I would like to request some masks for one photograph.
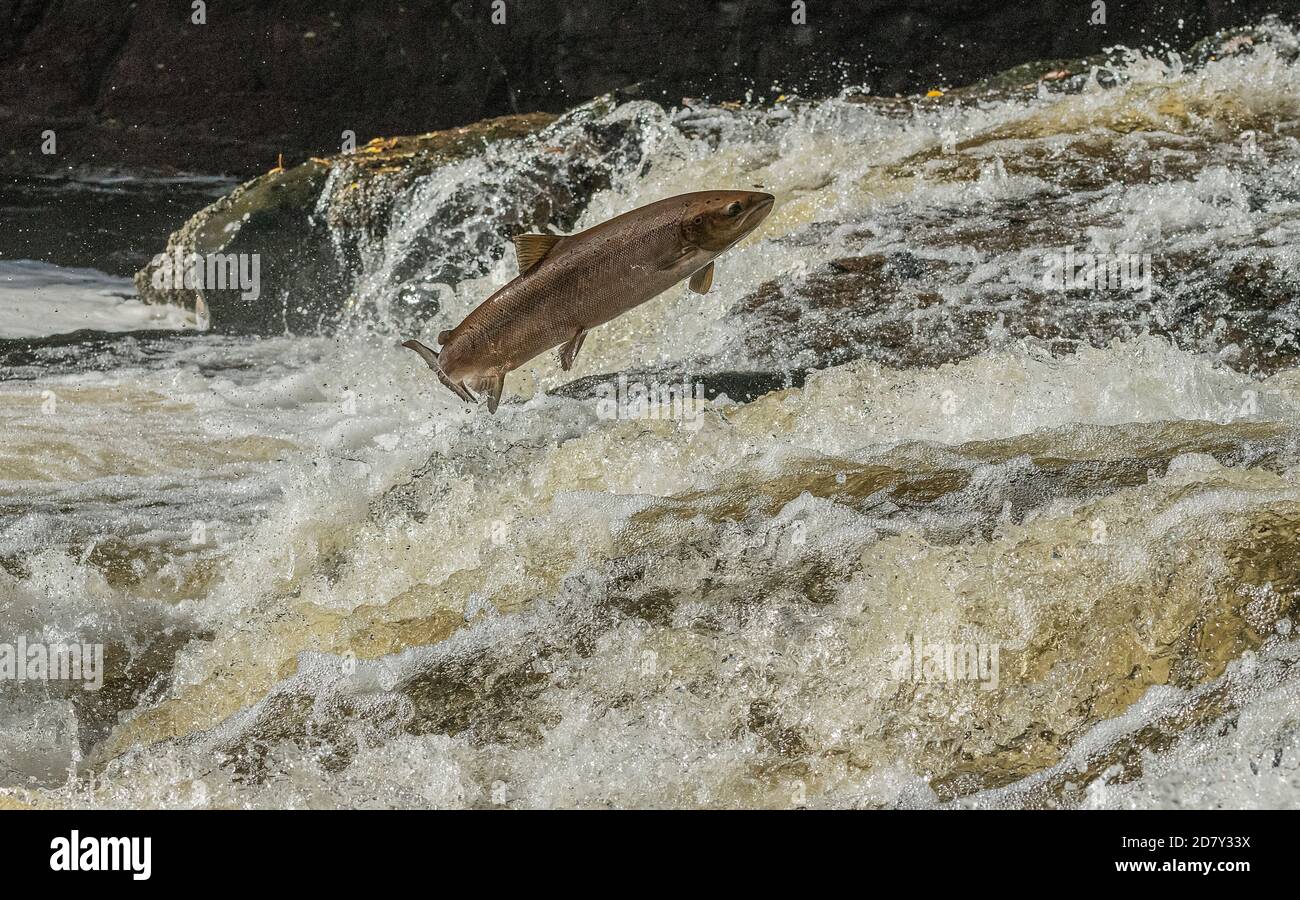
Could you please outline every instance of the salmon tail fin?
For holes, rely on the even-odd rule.
[[[406,347],[416,352],[436,374],[440,382],[464,401],[474,403],[475,399],[464,386],[453,383],[440,366],[438,362],[438,354],[419,341],[413,339],[403,342],[401,346]]]

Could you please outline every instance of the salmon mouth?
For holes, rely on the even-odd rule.
[[[772,209],[775,202],[775,197],[771,195],[766,195],[759,200],[746,212],[743,222],[743,227],[746,233],[757,227]]]

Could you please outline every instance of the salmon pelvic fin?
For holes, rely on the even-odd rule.
[[[497,371],[490,374],[474,377],[467,380],[472,390],[486,394],[489,413],[494,415],[498,407],[503,390],[506,372],[502,371]]]
[[[573,337],[560,348],[560,358],[562,370],[567,371],[571,369],[587,333],[587,329],[579,328]]]
[[[416,352],[436,374],[440,382],[464,401],[472,403],[476,400],[464,386],[453,383],[438,364],[438,354],[419,341],[414,339],[403,342],[401,346],[406,347]]]

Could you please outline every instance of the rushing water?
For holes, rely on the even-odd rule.
[[[724,255],[708,296],[678,288],[594,332],[568,374],[548,355],[510,376],[499,414],[465,408],[396,340],[446,329],[514,273],[494,210],[528,185],[546,141],[564,141],[566,126],[424,176],[393,202],[388,229],[358,247],[362,270],[348,323],[319,336],[196,334],[189,311],[142,312],[111,277],[71,271],[61,302],[98,334],[0,343],[6,377],[0,387],[0,640],[103,643],[104,687],[40,680],[0,684],[0,797],[13,804],[119,806],[1300,806],[1300,650],[1292,626],[1300,583],[1300,191],[1300,76],[1293,33],[1278,29],[1252,53],[1185,69],[1179,60],[1134,55],[1113,79],[1093,77],[1077,91],[898,104],[845,97],[760,111],[672,112],[635,100],[617,109],[635,146],[603,158],[609,185],[582,199],[577,228],[666,195],[715,186],[768,189],[779,204],[755,236]],[[674,417],[609,416],[609,373],[699,380],[708,399]],[[1149,262],[1149,283],[1053,291],[1042,274],[1065,249]],[[58,294],[59,269],[0,262],[0,334],[25,339],[41,324],[25,285]],[[408,283],[429,285],[438,312],[424,320],[406,309]]]

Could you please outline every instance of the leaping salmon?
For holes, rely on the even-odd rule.
[[[455,328],[438,334],[439,352],[414,339],[402,343],[419,354],[447,388],[467,402],[475,402],[475,393],[485,393],[491,414],[497,410],[506,374],[553,347],[560,347],[561,369],[569,371],[590,330],[651,299],[688,276],[691,291],[705,294],[713,283],[714,259],[754,230],[769,213],[775,201],[771,194],[746,191],[707,191],[689,193],[654,202],[572,235],[522,234],[514,238],[520,274],[481,303]]]

